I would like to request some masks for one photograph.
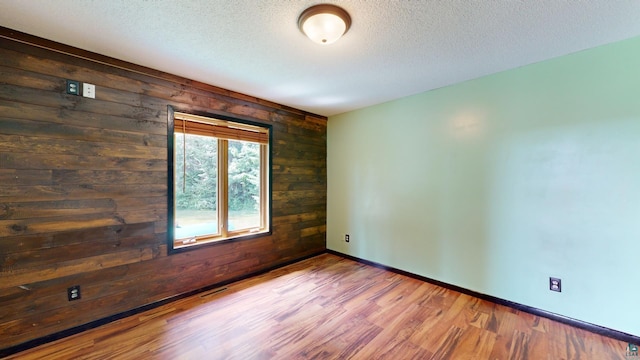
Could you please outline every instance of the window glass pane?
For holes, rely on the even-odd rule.
[[[191,238],[197,236],[218,234],[217,193],[218,143],[217,138],[190,134],[175,133],[174,143],[175,151],[174,187],[175,199],[175,239]]]
[[[228,143],[228,205],[229,231],[256,228],[260,228],[260,189],[261,185],[260,180],[260,144],[251,142],[239,141],[234,141],[230,140]]]

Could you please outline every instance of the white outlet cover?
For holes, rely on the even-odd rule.
[[[95,84],[83,83],[83,95],[84,97],[93,98],[95,99]]]

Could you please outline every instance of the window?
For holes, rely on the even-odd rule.
[[[177,112],[170,105],[168,119],[168,150],[169,178],[168,223],[169,251],[195,248],[200,245],[249,237],[270,234],[270,153],[269,146],[271,126],[219,116],[208,116]]]

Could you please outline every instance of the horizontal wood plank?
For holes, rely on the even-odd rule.
[[[55,247],[60,247],[64,248],[69,246],[78,244],[84,246],[89,242],[93,242],[98,244],[105,243],[110,243],[117,244],[118,240],[145,236],[153,233],[155,223],[150,222],[146,223],[122,224],[100,227],[95,227],[73,230],[66,230],[61,232],[30,235],[21,235],[4,237],[0,244],[0,253],[5,255],[15,253],[30,252],[47,249]]]
[[[23,120],[19,118],[4,118],[2,113],[0,113],[0,134],[32,136],[41,136],[89,141],[104,142],[119,144],[123,143],[137,145],[159,147],[166,147],[167,141],[166,136],[157,135],[140,132],[113,130],[106,128],[98,128],[61,124],[55,122],[41,121]],[[0,103],[0,112],[4,109]],[[31,108],[24,111],[30,112]]]
[[[114,212],[116,205],[112,199],[83,199],[81,200],[70,200],[42,202],[43,201],[12,203],[0,203],[0,220],[11,219],[24,219],[48,217],[82,215],[95,213]]]
[[[57,232],[71,230],[122,224],[124,221],[118,216],[111,211],[106,213],[102,212],[93,214],[85,214],[68,217],[34,218],[14,220],[0,220],[0,237],[20,235],[27,235]]]
[[[8,153],[23,153],[57,155],[71,155],[82,154],[86,156],[101,157],[136,158],[144,159],[155,158],[158,154],[162,154],[164,148],[123,144],[115,144],[82,140],[73,140],[51,139],[46,137],[32,136],[4,135],[0,135],[0,143],[4,144],[2,151]]]
[[[106,268],[143,261],[150,260],[159,255],[157,249],[150,248],[138,249],[135,248],[130,250],[114,252],[104,255],[91,256],[80,259],[60,262],[54,267],[49,267],[8,270],[0,272],[0,276],[5,278],[1,286],[4,287],[10,287],[33,283],[85,272],[100,268]]]

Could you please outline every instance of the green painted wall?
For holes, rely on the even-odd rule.
[[[635,38],[328,118],[328,215],[327,248],[483,293],[640,336],[640,171],[640,38]],[[548,291],[548,277],[562,277],[563,293]],[[345,233],[351,234],[351,243],[344,243]]]

